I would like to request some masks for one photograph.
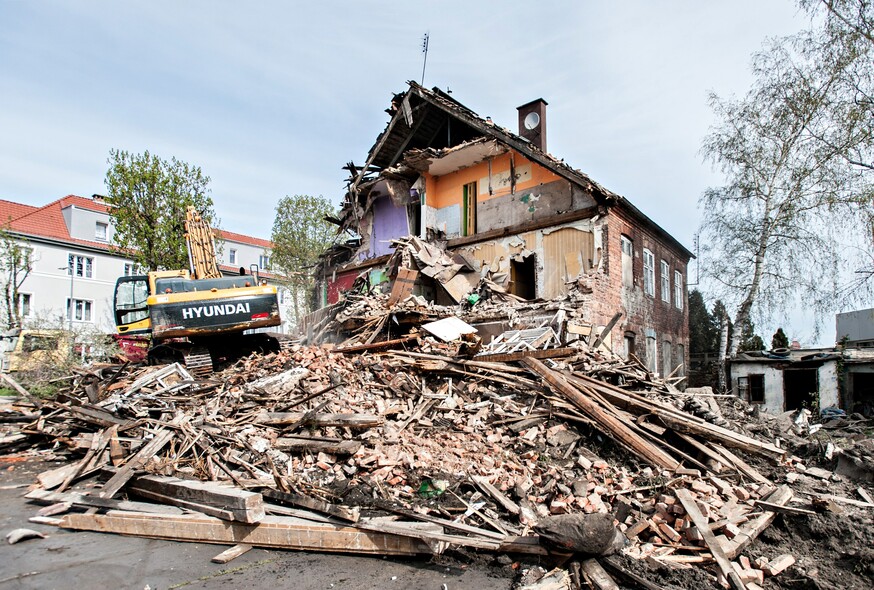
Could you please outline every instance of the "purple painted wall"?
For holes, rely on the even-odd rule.
[[[370,258],[376,257],[392,253],[393,249],[390,245],[389,240],[407,236],[409,232],[406,207],[396,207],[388,196],[376,198],[372,207],[372,216],[373,222],[369,253]]]

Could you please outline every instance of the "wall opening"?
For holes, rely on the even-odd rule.
[[[511,259],[510,266],[511,277],[510,292],[515,295],[527,300],[533,300],[536,296],[536,257],[533,253],[520,260],[516,258]]]
[[[462,218],[463,230],[463,236],[469,236],[474,235],[477,231],[476,212],[477,214],[477,184],[475,181],[464,185],[463,190]]]
[[[818,408],[818,369],[812,369],[787,369],[783,371],[784,391],[784,411],[789,411],[806,408],[813,410]]]
[[[867,417],[874,416],[874,373],[850,372],[851,379],[852,395],[851,400],[852,404],[851,411],[860,413]]]

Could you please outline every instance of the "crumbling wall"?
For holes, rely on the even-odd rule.
[[[732,393],[749,401],[747,393],[743,395],[738,386],[738,379],[742,377],[747,378],[751,375],[763,375],[764,393],[764,403],[758,404],[762,410],[772,414],[778,414],[784,412],[784,389],[783,372],[780,366],[762,363],[731,362],[731,381]]]
[[[610,209],[602,226],[601,239],[603,250],[605,280],[595,284],[595,299],[602,307],[602,313],[610,315],[611,310],[620,311],[624,314],[613,330],[614,350],[623,353],[625,336],[633,338],[633,353],[646,363],[654,355],[656,371],[664,375],[668,374],[681,364],[688,367],[688,309],[686,289],[683,284],[683,307],[679,310],[674,303],[674,270],[681,272],[685,283],[687,267],[683,256],[656,236],[642,228],[616,207]],[[632,264],[633,284],[629,287],[623,286],[621,238],[623,234],[632,240],[634,248]],[[655,262],[655,292],[653,297],[644,292],[643,271],[643,248],[653,251]],[[668,302],[661,300],[660,262],[663,258],[670,266],[670,285]],[[665,369],[663,349],[667,341],[671,346],[671,365]],[[654,339],[654,346],[650,345],[648,358],[647,338]]]

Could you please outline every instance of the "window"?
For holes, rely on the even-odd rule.
[[[137,264],[133,263],[125,263],[124,265],[123,276],[131,276],[144,274],[141,269]]]
[[[685,377],[685,346],[679,343],[677,346],[676,373],[676,377]]]
[[[745,377],[738,377],[737,381],[738,387],[738,394],[742,399],[746,399],[750,403],[762,404],[765,402],[764,383],[764,374],[752,374]]]
[[[623,235],[621,237],[621,244],[622,256],[621,260],[622,268],[622,280],[623,286],[631,288],[633,285],[633,243],[631,239]]]
[[[93,276],[93,257],[80,256],[72,254],[68,254],[68,259],[67,274],[69,275],[72,268],[75,277],[92,278]]]
[[[477,231],[477,223],[476,219],[477,207],[477,182],[472,182],[463,186],[462,218],[463,234],[465,236],[474,235]]]
[[[649,372],[656,374],[657,372],[657,342],[655,336],[648,336],[646,338],[646,366]]]
[[[23,293],[18,293],[18,310],[20,317],[27,317],[31,315],[31,294]]]
[[[661,299],[665,302],[670,302],[670,274],[669,264],[665,260],[661,260],[660,272],[661,288]]]
[[[87,300],[71,299],[67,298],[67,320],[71,320],[71,312],[72,314],[72,319],[77,321],[92,322],[92,302]]]
[[[237,263],[237,250],[232,248],[230,249],[229,250],[229,264],[233,264],[232,265]]]
[[[632,332],[626,332],[624,336],[624,357],[627,361],[635,352],[635,334]]]
[[[263,254],[259,256],[259,267],[263,269],[265,269],[269,268],[270,263],[270,259],[269,255]]]
[[[674,271],[674,301],[675,307],[679,309],[683,309],[684,301],[684,294],[683,275],[678,271]]]
[[[644,292],[648,295],[655,297],[655,282],[654,257],[651,251],[644,249],[643,252],[644,274]]]
[[[101,241],[107,241],[108,231],[108,224],[101,222],[96,222],[95,231],[95,236],[96,240]]]

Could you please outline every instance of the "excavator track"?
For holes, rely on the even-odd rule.
[[[189,373],[196,377],[206,377],[213,373],[213,363],[211,355],[208,349],[203,347],[191,348],[185,355],[185,366]]]

